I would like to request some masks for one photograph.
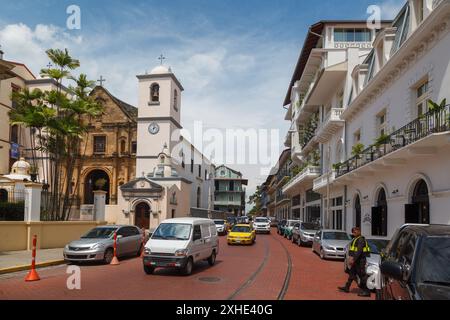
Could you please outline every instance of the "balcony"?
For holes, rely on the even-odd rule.
[[[326,173],[319,177],[313,181],[313,191],[321,193],[322,191],[326,189],[327,185],[329,184],[331,185],[335,181],[336,171],[333,170],[333,171]]]
[[[300,150],[300,155],[302,158],[306,158],[309,153],[313,150],[318,143],[317,135],[315,134],[309,137],[308,138],[302,147],[301,152]]]
[[[321,174],[321,170],[320,167],[314,166],[308,166],[302,171],[298,174],[298,175],[291,179],[291,181],[285,185],[282,191],[284,193],[288,193],[288,195],[290,191],[292,191],[301,184],[306,182],[310,182],[315,179]]]
[[[330,112],[326,115],[325,119],[319,127],[317,131],[317,140],[321,143],[325,143],[330,140],[330,139],[338,130],[344,126],[345,121],[340,119],[340,115],[343,113],[344,109],[340,108],[332,108]]]
[[[349,159],[340,166],[336,173],[336,180],[345,179],[351,180],[355,178],[374,175],[377,170],[392,170],[393,166],[404,166],[409,158],[419,156],[428,156],[436,154],[438,149],[448,145],[450,131],[450,104],[446,106],[435,111],[430,111],[388,136],[380,143],[373,145],[361,152],[362,153]]]
[[[276,205],[278,205],[284,202],[289,201],[290,201],[290,199],[287,195],[283,194],[282,195],[278,195],[276,198]]]

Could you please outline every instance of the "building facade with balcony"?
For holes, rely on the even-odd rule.
[[[349,231],[353,225],[360,226],[364,235],[372,237],[390,238],[398,227],[405,223],[415,223],[450,224],[450,216],[446,210],[450,204],[450,172],[447,167],[450,160],[450,107],[441,101],[450,99],[450,59],[448,53],[450,46],[450,1],[409,0],[391,23],[383,22],[382,29],[376,32],[371,31],[370,44],[346,47],[338,65],[327,66],[326,59],[319,72],[319,76],[308,73],[316,81],[307,88],[302,82],[315,49],[304,48],[304,52],[311,51],[309,57],[299,61],[306,61],[303,72],[294,83],[286,104],[291,103],[286,119],[292,120],[292,144],[297,136],[295,124],[300,124],[307,119],[306,113],[317,111],[319,120],[312,140],[318,142],[321,156],[321,173],[313,181],[313,190],[321,194],[323,199],[323,223],[325,227]],[[323,36],[309,42],[327,42],[323,39],[341,39],[340,30],[329,33],[313,32]],[[300,143],[294,148],[293,157],[303,161],[305,147]],[[310,174],[306,171],[295,180],[303,181]],[[317,109],[313,109],[309,104],[317,104]],[[352,29],[350,21],[345,29]],[[438,104],[429,104],[430,99]],[[324,30],[331,30],[325,25]]]
[[[214,210],[219,211],[226,212],[230,215],[237,216],[241,216],[245,215],[245,205],[246,191],[245,187],[248,183],[248,179],[243,179],[242,173],[241,173],[223,165],[216,168],[214,181],[215,185],[214,202]]]

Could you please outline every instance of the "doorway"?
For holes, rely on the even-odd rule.
[[[150,225],[150,207],[146,202],[142,202],[135,206],[135,226],[136,226],[141,229],[143,228],[145,229],[149,229]]]
[[[372,217],[371,221],[372,223],[372,236],[387,236],[387,218],[388,210],[386,193],[384,188],[379,190],[377,201],[377,206],[372,208]]]
[[[105,171],[101,170],[93,170],[86,176],[84,184],[84,204],[94,204],[94,195],[93,191],[101,190],[106,191],[106,204],[108,205],[110,202],[110,182],[109,175]]]
[[[422,179],[416,183],[413,193],[412,200],[412,204],[407,204],[405,207],[405,223],[411,223],[430,224],[430,213],[429,194],[429,190],[426,182]]]
[[[355,204],[354,208],[355,212],[355,226],[359,228],[361,228],[361,204],[360,197],[361,196],[357,195],[355,200]]]

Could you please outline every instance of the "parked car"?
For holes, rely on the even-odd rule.
[[[288,239],[290,240],[292,236],[292,233],[294,226],[295,225],[300,223],[300,220],[287,220],[286,224],[283,228],[283,236]]]
[[[301,222],[294,225],[294,229],[292,231],[292,235],[291,239],[293,243],[295,243],[300,246],[311,245],[312,245],[314,237],[318,230],[320,230],[320,225],[315,223],[305,222]]]
[[[277,219],[274,217],[267,217],[270,219],[270,223],[271,227],[277,227],[278,223]]]
[[[374,291],[379,296],[381,288],[380,273],[380,266],[382,253],[385,248],[389,242],[389,240],[379,239],[366,239],[367,242],[370,248],[370,255],[366,259],[366,268],[367,280],[366,285],[368,289]],[[348,273],[348,262],[350,241],[345,250],[344,271]],[[357,279],[358,283],[361,280]]]
[[[334,259],[345,259],[345,248],[351,240],[351,237],[346,232],[339,230],[334,230],[324,229],[318,231],[315,236],[313,242],[312,247],[312,251],[319,254],[320,258],[323,259],[331,258]]]
[[[270,221],[268,218],[264,217],[256,217],[253,223],[253,227],[257,234],[258,233],[266,233],[270,234],[271,230]]]
[[[229,217],[227,217],[227,229],[228,231],[231,230],[232,227],[236,224],[237,224],[237,218],[233,216]]]
[[[107,264],[110,263],[114,255],[114,234],[117,233],[117,256],[121,257],[122,256],[133,255],[140,256],[142,248],[143,235],[137,227],[125,225],[109,225],[107,226],[99,226],[89,231],[78,240],[70,242],[63,250],[64,260],[71,262],[102,261]]]
[[[282,219],[284,220],[279,221],[277,225],[277,233],[280,235],[282,235],[284,231],[283,229],[287,222],[287,220]]]
[[[215,224],[217,231],[218,234],[221,235],[226,235],[227,233],[227,229],[226,220],[220,219],[216,219],[214,220],[213,220]]]
[[[232,228],[228,234],[227,239],[227,241],[228,245],[237,244],[254,244],[256,240],[256,233],[254,229],[248,224],[237,224]]]
[[[405,225],[398,230],[389,243],[382,258],[382,262],[380,267],[381,273],[381,281],[382,287],[379,299],[388,300],[450,300],[450,225]]]
[[[215,265],[216,257],[219,253],[219,243],[216,226],[212,220],[199,218],[176,218],[163,221],[154,232],[145,246],[143,265],[146,274],[152,274],[156,268],[177,268],[181,270],[184,275],[190,275],[195,264],[200,261],[207,260],[210,266]]]

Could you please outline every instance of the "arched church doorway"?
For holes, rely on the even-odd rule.
[[[355,212],[355,226],[361,228],[361,204],[360,197],[361,196],[357,195],[355,200],[355,204],[354,208]]]
[[[405,208],[405,223],[411,223],[430,224],[430,215],[429,192],[428,187],[425,181],[422,179],[416,183],[411,200],[412,204],[407,204]]]
[[[386,193],[384,188],[381,188],[378,193],[377,200],[377,206],[372,208],[372,217],[371,221],[372,223],[372,236],[387,236],[387,218],[388,210]]]
[[[106,197],[106,204],[109,204],[110,200],[110,182],[109,175],[105,171],[101,170],[93,170],[86,176],[84,184],[84,204],[94,204],[94,195],[93,191],[102,190],[107,192]]]
[[[143,228],[145,229],[149,229],[150,225],[150,206],[145,202],[141,202],[135,206],[135,226],[136,226],[141,229]]]
[[[4,189],[0,189],[0,202],[7,202],[8,200],[8,191]]]

